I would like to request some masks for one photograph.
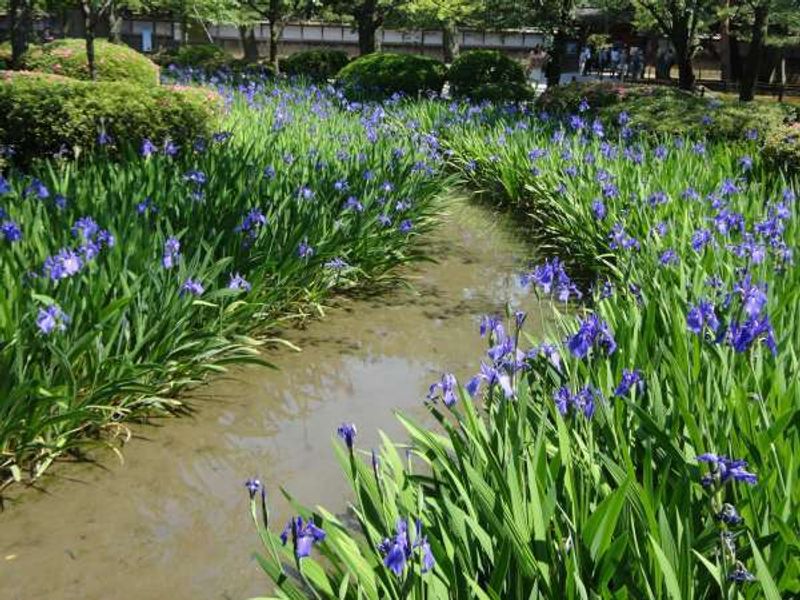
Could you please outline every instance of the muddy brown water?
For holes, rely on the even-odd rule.
[[[275,527],[290,515],[276,488],[286,486],[304,505],[323,505],[338,513],[345,509],[349,494],[330,447],[337,424],[348,420],[358,424],[358,447],[367,448],[377,444],[379,428],[402,440],[402,431],[393,416],[395,409],[424,420],[423,402],[429,385],[444,371],[452,371],[463,381],[476,370],[484,349],[477,332],[480,315],[501,312],[507,302],[530,312],[526,330],[536,335],[543,327],[542,307],[519,286],[517,276],[533,252],[516,229],[488,209],[463,200],[450,205],[445,223],[431,236],[429,252],[439,263],[417,265],[405,273],[413,289],[402,287],[371,299],[339,300],[324,319],[285,335],[303,351],[275,350],[266,357],[280,369],[238,368],[195,391],[197,411],[193,415],[134,427],[134,438],[124,447],[124,464],[108,452],[99,456],[97,463],[57,465],[37,489],[18,490],[0,517],[0,596],[1,600],[239,599],[268,594],[271,586],[251,556],[260,547],[250,519],[244,482],[249,476],[258,475],[271,493]]]

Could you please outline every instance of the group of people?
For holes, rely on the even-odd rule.
[[[579,71],[582,77],[595,72],[601,79],[607,72],[611,78],[625,79],[639,79],[644,76],[645,66],[645,59],[643,50],[638,47],[630,47],[620,44],[605,46],[597,50],[592,49],[589,45],[584,46],[579,55]]]
[[[644,51],[638,47],[630,47],[620,44],[616,44],[595,49],[590,45],[584,45],[578,56],[579,75],[584,76],[594,74],[602,78],[607,75],[612,78],[625,79],[640,79],[644,77],[646,64]],[[550,56],[545,48],[537,44],[529,53],[527,64],[528,77],[532,84],[537,86],[543,82]]]

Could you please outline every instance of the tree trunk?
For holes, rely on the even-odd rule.
[[[732,74],[731,51],[730,28],[730,20],[727,16],[720,22],[720,46],[721,78],[726,85],[733,79]],[[729,8],[730,0],[723,0],[723,9]]]
[[[675,58],[677,63],[679,74],[679,88],[685,90],[693,90],[695,82],[695,76],[692,61],[692,45],[693,41],[690,37],[689,33],[688,24],[685,20],[679,20],[675,26],[673,40],[673,44],[675,48],[676,54]]]
[[[32,9],[31,0],[11,0],[9,5],[10,21],[10,30],[12,50],[12,68],[20,68],[22,56],[27,50],[32,30]]]
[[[361,55],[370,54],[376,52],[376,32],[380,25],[376,17],[377,7],[377,0],[364,0],[354,15],[357,22],[359,51]]]
[[[121,33],[122,25],[122,17],[117,11],[116,2],[112,0],[108,6],[108,26],[109,30],[108,37],[108,41],[115,44],[123,44]]]
[[[753,101],[755,94],[755,90],[758,78],[767,31],[769,11],[768,2],[762,2],[755,7],[754,14],[754,18],[752,29],[750,46],[742,75],[740,89],[739,100],[745,102]]]
[[[94,12],[90,3],[91,0],[82,0],[81,6],[84,18],[84,36],[86,48],[87,62],[89,76],[92,81],[96,81],[95,49],[94,45],[95,35],[95,20]]]
[[[259,58],[258,44],[255,35],[254,26],[249,25],[247,26],[239,26],[239,32],[243,49],[243,57],[246,62],[257,62]]]
[[[443,52],[444,62],[451,65],[452,63],[458,55],[460,50],[460,46],[458,36],[458,29],[454,21],[449,20],[444,23],[442,28],[443,40]]]
[[[279,74],[279,42],[281,35],[283,29],[281,25],[273,20],[270,20],[269,25],[269,59],[276,74]]]
[[[545,75],[548,87],[554,86],[558,86],[560,82],[562,71],[562,63],[566,47],[566,33],[561,27],[554,32],[553,45],[545,69]]]

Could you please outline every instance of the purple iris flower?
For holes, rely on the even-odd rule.
[[[643,391],[645,385],[641,370],[637,369],[623,369],[622,377],[620,382],[614,392],[614,396],[627,396],[632,389],[640,391]]]
[[[25,188],[24,193],[25,196],[36,196],[38,199],[43,200],[49,198],[50,192],[43,182],[35,177],[29,185]]]
[[[630,121],[629,113],[626,111],[621,111],[618,116],[617,121],[620,126],[624,126],[628,124]]]
[[[388,215],[382,214],[377,217],[378,222],[384,227],[387,227],[391,225],[391,219]]]
[[[669,201],[669,198],[665,192],[661,191],[657,191],[650,195],[648,199],[648,202],[651,207],[654,207],[665,204]]]
[[[695,305],[691,305],[686,317],[687,327],[692,333],[700,335],[706,327],[715,333],[718,329],[720,324],[716,314],[714,305],[710,302],[705,300],[701,300]]]
[[[598,198],[593,201],[591,207],[595,220],[601,221],[604,219],[607,213],[605,205],[602,200]]]
[[[205,185],[207,181],[207,177],[205,173],[201,171],[197,170],[189,170],[184,176],[184,180],[190,183],[200,186]]]
[[[744,468],[747,467],[747,461],[739,459],[731,459],[725,456],[712,453],[705,453],[695,457],[699,462],[703,462],[708,464],[711,470],[710,474],[703,477],[702,483],[707,486],[711,485],[718,480],[720,484],[724,484],[730,481],[735,482],[741,482],[753,485],[757,483],[757,476]]]
[[[337,434],[345,443],[348,449],[352,450],[354,445],[354,441],[357,434],[357,429],[355,423],[342,423],[337,429]]]
[[[712,243],[713,239],[711,231],[707,229],[699,229],[694,232],[692,236],[691,245],[694,250],[699,252],[703,249],[708,245]]]
[[[603,184],[601,189],[604,197],[609,198],[615,198],[619,197],[619,190],[616,185],[610,182],[606,182],[608,183]]]
[[[244,485],[248,491],[251,500],[255,497],[256,493],[263,489],[262,483],[257,478],[251,478],[246,481]]]
[[[78,273],[82,268],[84,263],[80,256],[73,250],[69,248],[63,248],[55,255],[48,257],[44,263],[44,271],[52,281],[56,281],[68,278]]]
[[[748,171],[752,169],[753,165],[753,159],[748,155],[743,155],[739,160],[739,165],[743,171]]]
[[[272,179],[276,176],[276,172],[275,168],[271,165],[268,165],[268,166],[264,168],[263,173],[264,178],[267,179]]]
[[[690,200],[695,201],[700,199],[700,194],[693,188],[689,186],[680,196],[685,200]]]
[[[36,320],[36,325],[40,332],[45,335],[49,335],[55,331],[64,331],[69,323],[70,319],[57,304],[52,304],[44,308],[39,309]]]
[[[742,563],[737,561],[735,566],[728,574],[727,579],[737,583],[745,583],[755,581],[756,579],[755,575],[746,569]]]
[[[257,229],[267,224],[267,217],[257,208],[252,208],[245,216],[242,221],[233,231],[247,233],[254,238],[257,234]]]
[[[400,223],[399,228],[398,228],[401,233],[409,233],[411,232],[413,228],[413,224],[411,220],[409,219],[405,219]]]
[[[378,550],[384,558],[384,565],[398,577],[402,576],[407,564],[412,558],[415,550],[419,552],[422,560],[422,574],[430,571],[436,563],[433,556],[427,539],[421,535],[422,526],[418,519],[416,523],[416,540],[412,543],[410,537],[407,520],[398,518],[395,529],[395,535],[390,538],[385,538],[378,546]]]
[[[4,220],[0,225],[0,231],[6,241],[12,243],[18,241],[22,238],[22,231],[18,225],[18,224],[10,220]]]
[[[743,520],[741,516],[733,505],[729,503],[724,503],[718,513],[714,516],[717,520],[729,525],[739,525]]]
[[[750,129],[748,129],[745,133],[745,138],[750,141],[754,141],[758,139],[759,135],[758,130],[754,128]]]
[[[318,527],[311,521],[304,522],[303,518],[299,516],[289,520],[280,536],[283,545],[285,546],[291,536],[294,546],[295,555],[297,559],[309,557],[314,544],[324,540],[326,535],[325,531]]]
[[[230,277],[228,285],[228,289],[233,290],[249,292],[252,288],[252,285],[242,276],[238,273],[233,273]]]
[[[103,146],[113,144],[113,138],[108,133],[104,131],[100,131],[97,137],[97,145]]]
[[[165,156],[173,157],[177,155],[179,148],[172,140],[166,140],[164,145],[163,152]]]
[[[597,403],[602,400],[602,394],[596,389],[590,386],[585,386],[573,394],[568,388],[562,387],[555,391],[553,395],[554,402],[559,413],[563,416],[567,416],[571,409],[576,413],[582,413],[585,418],[591,419],[596,411]]]
[[[610,242],[609,247],[613,250],[619,249],[626,250],[640,250],[640,244],[638,240],[625,232],[624,227],[621,223],[616,223],[612,228],[612,230],[609,235]]]
[[[351,196],[347,198],[345,205],[345,210],[352,210],[356,212],[363,212],[364,208],[363,204],[354,196]]]
[[[81,237],[85,240],[92,240],[99,230],[99,226],[93,218],[89,217],[83,217],[76,220],[71,230],[74,237]]]
[[[767,316],[765,314],[750,317],[743,322],[735,321],[731,323],[728,333],[730,343],[736,352],[742,353],[748,350],[754,342],[761,340],[766,345],[773,355],[777,355],[777,344],[775,338],[774,330]]]
[[[580,102],[578,107],[578,111],[582,113],[588,111],[590,107],[590,106],[586,98],[582,98]]]
[[[148,157],[155,153],[157,149],[150,139],[145,138],[142,142],[140,149],[140,154],[144,157]]]
[[[603,349],[607,355],[613,354],[617,346],[612,333],[607,323],[595,314],[590,314],[580,322],[578,331],[567,339],[567,347],[574,356],[578,358],[586,358],[593,348]]]
[[[678,264],[679,260],[678,255],[675,250],[671,249],[667,249],[660,254],[659,258],[659,262],[661,266],[665,266],[674,265]]]
[[[325,268],[330,269],[336,271],[340,271],[349,268],[350,265],[343,259],[339,257],[335,257],[324,264]]]
[[[532,282],[541,289],[545,295],[556,294],[560,301],[567,302],[571,295],[579,299],[582,295],[578,288],[570,279],[562,263],[557,257],[551,260],[548,260],[543,264],[536,266],[532,272],[521,277],[521,281],[523,285],[527,285]]]
[[[734,286],[734,291],[740,295],[743,309],[746,314],[751,318],[759,315],[765,307],[767,302],[767,297],[764,284],[757,285],[751,284],[751,278],[748,274],[743,280]]]
[[[165,269],[171,269],[176,265],[181,256],[180,249],[181,245],[178,239],[174,237],[169,237],[164,244],[164,250],[162,258],[162,264]]]
[[[299,245],[297,250],[299,258],[307,259],[313,256],[315,252],[314,248],[311,247],[307,242],[307,240],[303,240]]]
[[[659,160],[663,160],[667,158],[669,152],[666,146],[660,145],[654,149],[654,157]]]
[[[0,196],[1,196],[11,193],[11,187],[8,181],[0,173]]]
[[[205,290],[202,284],[198,281],[191,278],[187,278],[181,287],[181,296],[188,294],[188,295],[199,296],[203,294]]]
[[[444,373],[440,381],[432,384],[431,385],[426,399],[434,401],[440,398],[448,408],[453,406],[457,400],[457,382],[455,376],[451,373]]]

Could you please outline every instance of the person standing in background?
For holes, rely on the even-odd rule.
[[[579,74],[583,77],[586,73],[587,66],[592,55],[590,47],[587,45],[582,48],[579,57]]]
[[[529,80],[533,83],[535,87],[538,87],[543,78],[543,68],[547,59],[547,54],[541,45],[537,44],[531,51],[529,55],[527,68]]]

